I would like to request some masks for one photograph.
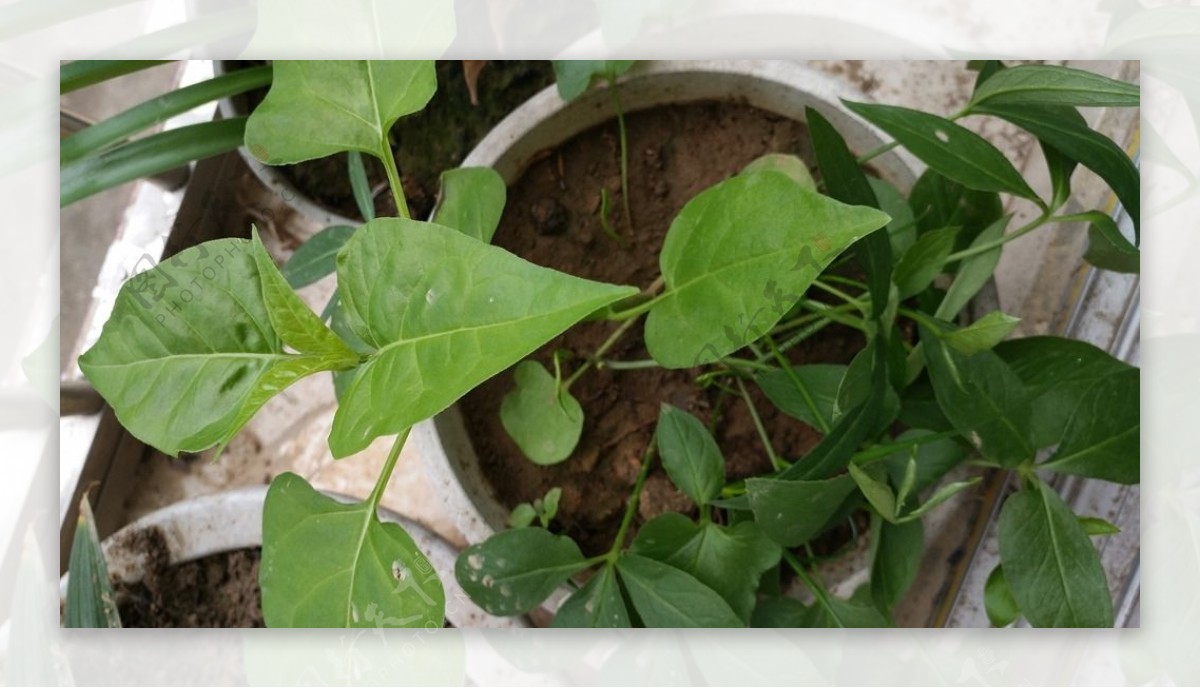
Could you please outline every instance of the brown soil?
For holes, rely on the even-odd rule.
[[[660,108],[628,116],[632,231],[621,213],[618,134],[615,122],[588,131],[533,163],[509,192],[509,200],[495,243],[533,262],[593,280],[647,287],[659,276],[658,256],[668,227],[683,205],[700,191],[739,172],[747,163],[768,152],[793,153],[814,164],[805,125],[742,104],[706,102]],[[589,371],[570,388],[583,407],[586,420],[580,443],[570,459],[554,467],[540,467],[527,460],[504,430],[498,414],[503,396],[514,387],[510,372],[498,375],[467,395],[461,402],[475,450],[498,498],[509,507],[538,498],[555,485],[564,489],[556,523],[589,553],[605,552],[611,545],[663,401],[715,423],[715,435],[725,455],[727,479],[734,480],[770,471],[771,467],[744,401],[713,388],[701,389],[692,381],[699,370],[650,369]],[[815,445],[821,435],[777,411],[753,385],[748,388],[777,452],[794,460]],[[789,353],[796,363],[847,363],[864,344],[859,332],[833,325]],[[617,323],[592,321],[575,327],[533,355],[549,368],[552,351],[565,348],[576,356],[567,373],[611,334]],[[667,511],[688,511],[692,505],[674,489],[659,466],[649,476],[636,523]],[[618,360],[648,359],[639,324],[630,330],[606,357]],[[598,218],[601,188],[609,190],[612,225],[631,243],[624,249],[604,233]]]
[[[130,545],[147,553],[146,574],[142,581],[134,584],[118,583],[115,587],[122,622],[125,627],[160,628],[243,628],[264,626],[258,580],[260,549],[252,548],[217,554],[171,567],[168,561],[168,550],[161,533],[156,530],[139,532],[139,541]]]

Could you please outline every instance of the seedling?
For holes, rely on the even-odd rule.
[[[521,528],[531,525],[536,517],[542,528],[548,528],[556,515],[562,492],[561,488],[555,487],[550,489],[543,498],[535,499],[533,503],[521,503],[514,508],[509,517],[508,525],[512,528]]]

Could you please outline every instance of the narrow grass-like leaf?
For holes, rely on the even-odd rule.
[[[347,170],[355,202],[361,216],[366,222],[375,219],[375,205],[362,156],[359,151],[352,150],[347,153]]]
[[[1083,70],[1051,65],[1020,65],[998,71],[977,87],[967,107],[973,108],[983,104],[998,104],[1027,105],[1032,104],[1095,107],[1137,107],[1140,102],[1138,86]]]
[[[958,267],[954,280],[936,311],[935,316],[941,320],[954,321],[960,312],[975,296],[991,278],[999,261],[1003,246],[1001,245],[965,259]],[[1003,236],[1010,217],[1006,216],[996,221],[981,232],[972,243],[971,247],[982,246],[998,239]]]
[[[63,625],[68,628],[121,628],[121,622],[103,551],[96,528],[94,516],[86,494],[80,501],[78,518],[70,555],[68,580]]]
[[[325,228],[299,246],[281,270],[287,282],[294,288],[298,289],[314,283],[335,272],[337,253],[358,228],[346,225],[336,225]]]
[[[76,60],[63,64],[60,68],[60,95],[121,76],[170,62],[170,60]]]

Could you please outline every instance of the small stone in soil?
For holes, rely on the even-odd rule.
[[[567,212],[554,198],[545,197],[535,202],[530,210],[537,232],[542,235],[556,235],[561,234],[566,230],[568,223]]]

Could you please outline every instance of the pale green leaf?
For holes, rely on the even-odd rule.
[[[1121,530],[1118,526],[1102,518],[1079,516],[1077,520],[1089,536],[1098,536],[1120,534]]]
[[[742,172],[775,171],[783,174],[802,186],[809,189],[816,190],[816,186],[805,162],[795,155],[779,153],[768,153],[756,159],[744,167]]]
[[[441,176],[441,188],[440,195],[432,216],[433,222],[456,229],[472,237],[489,244],[501,220],[506,201],[507,190],[503,180],[494,169],[483,167],[464,167],[445,171]]]
[[[540,465],[550,465],[562,462],[574,451],[582,431],[584,416],[579,402],[566,390],[562,390],[554,377],[538,361],[526,360],[518,364],[514,371],[515,389],[506,394],[502,401],[500,415],[503,427],[529,460]]]
[[[946,333],[943,339],[946,345],[954,349],[961,354],[970,355],[991,349],[1005,339],[1016,327],[1020,323],[1020,319],[1008,315],[1000,311],[993,311],[969,325],[954,331]]]
[[[851,462],[848,466],[848,473],[870,504],[880,516],[889,521],[895,520],[897,516],[897,505],[895,495],[886,481],[869,474],[867,470]]]

